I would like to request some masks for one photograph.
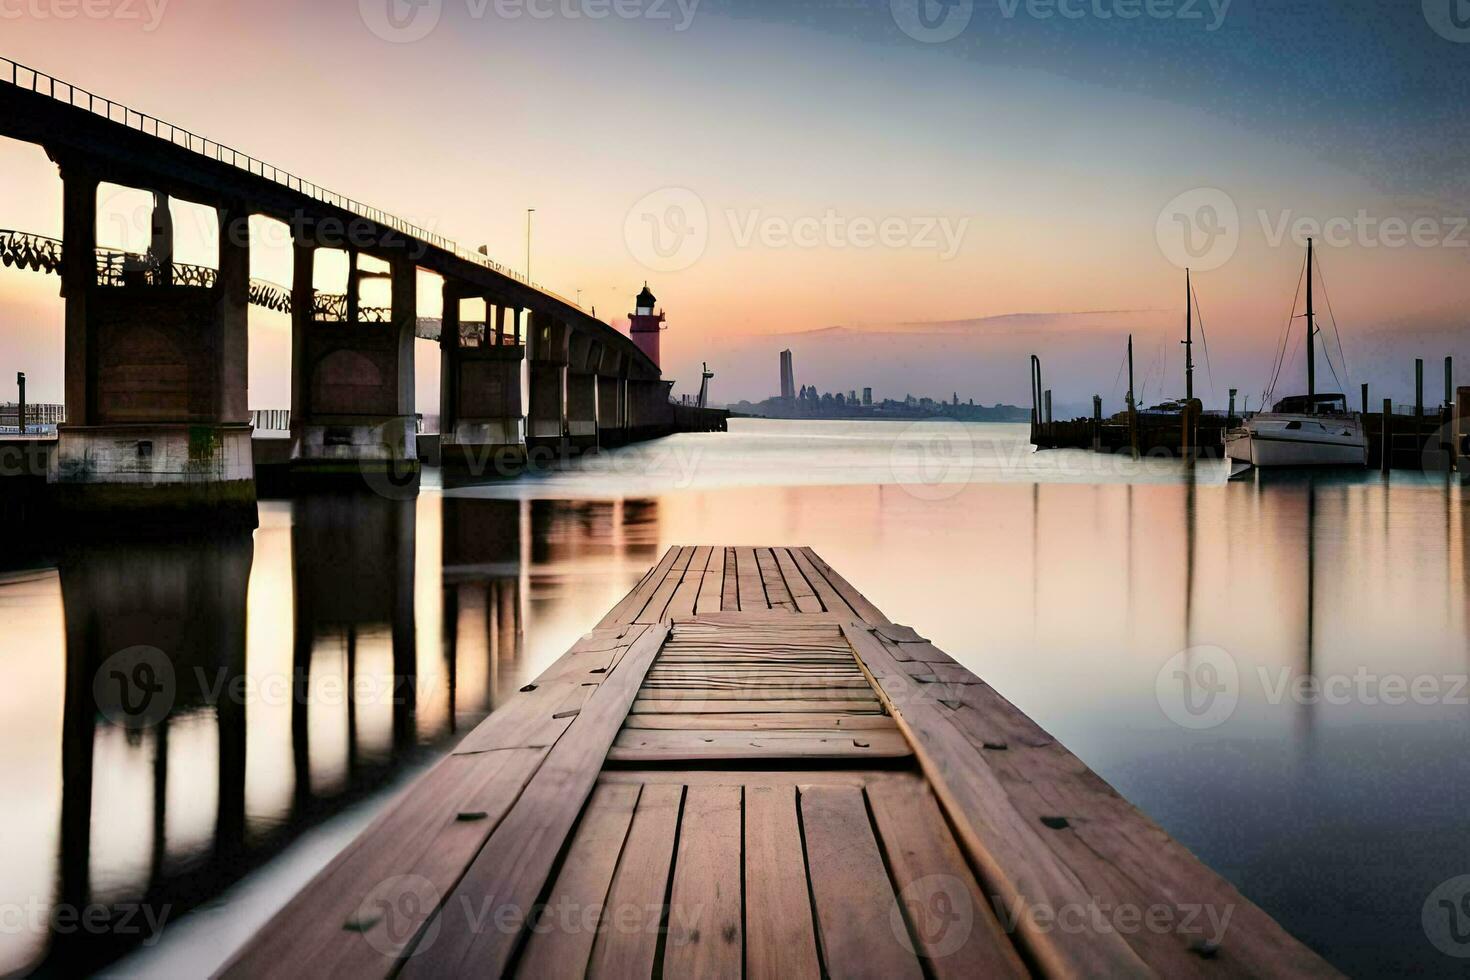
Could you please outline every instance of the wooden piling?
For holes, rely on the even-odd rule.
[[[1416,440],[1422,437],[1424,417],[1424,362],[1422,358],[1416,358],[1416,369],[1415,432]]]
[[[1381,462],[1381,472],[1385,474],[1389,473],[1391,467],[1392,453],[1392,399],[1385,398],[1383,402],[1383,410],[1381,430],[1382,455]]]

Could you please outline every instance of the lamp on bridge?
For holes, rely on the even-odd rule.
[[[656,299],[646,282],[635,302],[635,312],[630,315],[630,333],[634,342],[649,358],[656,366],[660,366],[660,332],[664,329],[665,317],[661,311],[655,313]]]

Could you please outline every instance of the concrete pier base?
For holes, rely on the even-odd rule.
[[[250,426],[242,425],[174,424],[116,425],[62,428],[48,466],[47,480],[52,487],[58,512],[116,522],[183,519],[192,512],[206,514],[211,522],[254,525],[256,496]]]

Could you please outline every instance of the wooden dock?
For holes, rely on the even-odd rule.
[[[676,547],[563,658],[466,737],[455,751],[404,793],[237,954],[224,971],[229,976],[384,976],[837,977],[1336,975],[1332,968],[1201,863],[1000,695],[908,627],[896,625],[808,548]]]

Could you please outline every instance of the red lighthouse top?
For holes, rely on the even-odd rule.
[[[665,317],[661,311],[655,313],[656,298],[646,283],[635,301],[635,312],[630,315],[630,334],[637,345],[653,362],[656,366],[660,366],[660,332],[664,329]]]

